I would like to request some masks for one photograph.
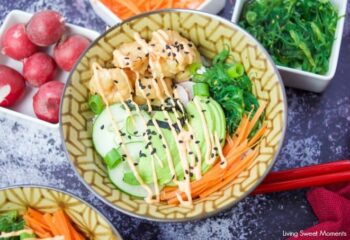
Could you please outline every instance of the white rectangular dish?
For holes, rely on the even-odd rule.
[[[101,18],[110,26],[112,26],[120,22],[122,22],[122,20],[117,16],[108,8],[102,3],[98,0],[90,0],[90,2],[93,8],[97,15]],[[198,10],[209,13],[216,14],[222,9],[225,5],[226,0],[206,0],[195,10]]]
[[[283,79],[284,85],[292,87],[302,89],[315,92],[323,92],[334,77],[337,67],[341,44],[346,12],[347,4],[347,0],[330,0],[331,2],[338,11],[338,16],[342,16],[338,21],[335,36],[335,40],[333,44],[332,51],[329,62],[329,68],[327,73],[323,75],[313,73],[297,69],[281,66],[277,66],[280,72]],[[233,13],[231,21],[235,23],[239,23],[240,16],[244,5],[247,0],[236,0],[236,2]]]
[[[0,107],[0,114],[6,114],[14,116],[16,118],[20,118],[40,124],[48,127],[55,128],[59,128],[59,123],[54,124],[41,120],[36,117],[34,112],[32,103],[32,99],[37,90],[38,89],[27,85],[24,96],[23,96],[17,101],[15,105],[9,108]],[[32,14],[17,10],[13,10],[8,14],[3,23],[0,29],[0,36],[2,36],[6,29],[16,23],[26,23],[31,19]],[[84,36],[92,41],[97,38],[100,34],[97,32],[75,25],[70,24],[66,24],[66,32],[69,34],[78,34]],[[20,73],[22,72],[22,63],[6,56],[0,53],[0,64],[8,66],[16,70]],[[56,76],[55,80],[65,83],[70,73],[62,70],[59,70]],[[53,46],[47,48],[47,52],[52,56]],[[0,50],[2,47],[0,41]]]

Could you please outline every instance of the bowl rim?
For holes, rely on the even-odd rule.
[[[220,16],[191,9],[182,9],[174,8],[172,9],[164,9],[146,12],[141,14],[136,15],[116,24],[108,29],[93,41],[91,43],[87,49],[83,52],[70,73],[64,88],[60,104],[60,114],[59,118],[60,130],[60,134],[63,145],[64,151],[69,161],[71,166],[79,179],[87,188],[103,202],[109,206],[127,215],[140,219],[158,222],[173,223],[195,221],[214,216],[229,209],[246,197],[260,184],[271,170],[281,150],[285,137],[288,122],[287,119],[288,116],[287,111],[288,110],[286,93],[283,81],[279,71],[276,66],[271,57],[267,51],[260,42],[249,33],[238,25]],[[270,63],[276,75],[282,93],[284,110],[283,117],[285,122],[283,125],[281,138],[274,156],[270,164],[262,175],[250,188],[250,189],[235,200],[225,206],[218,208],[213,211],[194,216],[175,219],[173,218],[160,218],[149,216],[140,215],[117,206],[96,192],[83,178],[79,173],[74,163],[71,159],[66,145],[62,123],[63,97],[66,93],[67,87],[71,81],[72,76],[81,61],[93,46],[108,34],[117,28],[134,20],[146,17],[155,14],[160,14],[162,13],[191,13],[204,16],[221,22],[232,28],[233,27],[246,34],[260,49]]]
[[[78,200],[85,205],[89,207],[97,213],[108,225],[110,227],[117,238],[123,240],[123,239],[118,231],[105,215],[102,212],[80,197],[72,193],[65,190],[58,189],[53,187],[36,184],[18,184],[14,185],[5,187],[0,187],[0,193],[6,190],[17,189],[19,188],[24,189],[22,188],[40,189],[49,190],[64,194],[69,196],[77,200]]]

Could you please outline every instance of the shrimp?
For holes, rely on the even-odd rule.
[[[115,103],[129,99],[132,95],[134,91],[134,86],[135,76],[133,72],[118,68],[107,69],[103,68],[97,63],[93,63],[92,67],[93,75],[89,83],[89,88],[92,94],[98,93],[97,81],[98,81],[107,100],[109,104]]]
[[[140,74],[144,74],[147,68],[148,64],[148,57],[147,50],[143,49],[145,47],[137,42],[133,42],[131,43],[125,43],[121,45],[118,49],[114,50],[113,55],[113,63],[116,67],[123,68],[128,68],[135,72],[137,72]]]
[[[188,69],[189,65],[193,63],[201,63],[200,55],[197,49],[194,44],[189,41],[181,36],[178,32],[170,30],[158,30],[153,33],[152,39],[149,44],[150,48],[149,52],[149,56],[150,66],[151,70],[156,77],[167,77],[174,78],[176,82],[180,82],[184,81],[189,80],[190,76]]]
[[[172,81],[170,78],[156,79],[158,80],[153,79],[151,75],[145,75],[136,80],[135,85],[135,93],[136,97],[138,100],[138,102],[145,102],[147,98],[148,100],[165,98],[164,97],[168,94],[172,94]],[[159,81],[164,81],[167,89],[167,93],[165,90],[162,83]]]

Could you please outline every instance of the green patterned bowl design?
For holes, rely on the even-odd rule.
[[[211,215],[231,206],[251,192],[262,180],[271,168],[280,149],[284,136],[286,125],[286,99],[283,85],[279,74],[269,55],[259,43],[245,31],[232,23],[217,16],[190,10],[163,10],[139,15],[113,27],[99,37],[85,53],[72,72],[64,93],[61,109],[61,130],[62,136],[68,156],[77,173],[85,184],[98,196],[109,205],[127,214],[142,218],[159,221],[182,221],[200,218]],[[87,102],[89,93],[87,85],[91,77],[90,65],[96,61],[104,67],[111,67],[112,54],[113,50],[123,43],[133,41],[133,33],[138,32],[144,39],[150,39],[152,32],[158,29],[169,29],[177,31],[196,44],[201,54],[210,59],[223,49],[227,45],[231,46],[234,60],[243,63],[245,69],[253,83],[253,90],[259,101],[267,103],[266,114],[266,121],[268,129],[260,144],[260,154],[247,170],[241,173],[231,185],[219,191],[204,199],[194,201],[193,208],[161,204],[147,204],[143,200],[132,197],[114,187],[108,178],[106,168],[100,158],[94,150],[91,137],[93,113],[89,109]]]
[[[2,189],[0,191],[0,214],[8,211],[15,210],[22,214],[30,207],[41,212],[53,213],[59,209],[63,209],[67,215],[80,231],[91,240],[117,240],[122,239],[118,233],[108,221],[96,210],[81,200],[69,194],[49,188],[25,186],[26,187],[17,187]]]

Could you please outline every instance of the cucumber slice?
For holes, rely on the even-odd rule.
[[[147,197],[147,192],[142,186],[138,185],[132,185],[125,182],[124,183],[123,177],[124,179],[124,174],[130,173],[132,171],[129,167],[127,162],[123,162],[116,167],[112,169],[108,169],[108,173],[111,180],[114,185],[122,191],[133,196],[139,197],[142,198]],[[152,184],[147,185],[150,187],[153,192],[154,192],[154,185]],[[162,189],[162,186],[160,186],[160,189]]]
[[[94,123],[93,128],[92,137],[94,146],[97,152],[103,157],[114,148],[119,148],[119,142],[112,124],[112,122],[106,109],[97,117]],[[138,132],[137,136],[127,134],[126,127],[127,123],[128,115],[127,111],[123,108],[122,104],[115,104],[110,106],[110,110],[114,118],[122,132],[126,134],[123,138],[124,143],[128,143],[138,141],[143,141],[142,137],[138,137],[147,130],[144,125],[141,121],[139,114],[133,113],[136,124],[132,124],[133,132],[137,131]],[[145,112],[141,112],[147,123],[150,118]]]

